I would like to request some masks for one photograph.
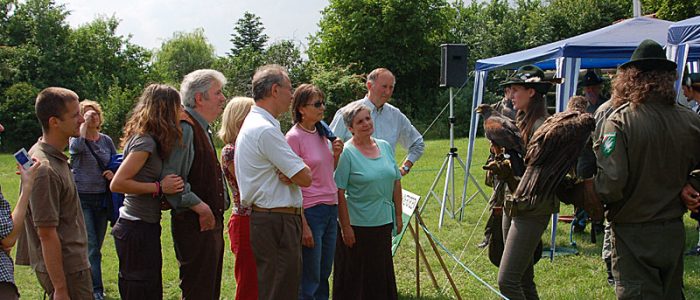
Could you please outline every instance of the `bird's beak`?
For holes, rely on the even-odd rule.
[[[481,114],[482,113],[482,109],[479,107],[478,109],[477,107],[475,111],[477,111],[475,112]]]

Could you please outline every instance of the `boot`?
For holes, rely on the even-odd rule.
[[[607,281],[609,285],[613,286],[615,285],[615,281],[612,272],[612,265],[611,258],[607,257],[609,258],[605,258],[605,262],[607,270]]]

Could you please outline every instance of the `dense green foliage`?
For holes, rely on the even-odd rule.
[[[143,48],[130,42],[128,37],[119,36],[114,33],[119,24],[116,18],[98,18],[76,29],[70,29],[65,20],[68,13],[63,6],[59,6],[48,0],[31,0],[24,2],[9,0],[0,0],[0,75],[0,92],[3,96],[0,103],[0,122],[7,127],[0,150],[10,151],[33,144],[41,133],[41,129],[34,116],[34,100],[39,90],[49,86],[60,86],[67,87],[77,92],[81,99],[93,99],[100,102],[105,99],[116,95],[110,95],[110,91],[139,91],[148,80],[151,68],[149,63],[151,54]],[[115,114],[110,112],[104,119],[110,129],[105,131],[109,134],[118,137],[124,118],[121,114],[117,119]]]
[[[234,23],[229,54],[218,57],[202,29],[175,33],[152,53],[130,41],[130,36],[117,35],[118,17],[100,17],[77,28],[69,28],[66,19],[70,12],[52,0],[0,0],[0,96],[0,121],[7,127],[0,150],[7,151],[30,146],[41,133],[33,114],[33,100],[38,91],[49,86],[63,86],[76,91],[82,99],[93,99],[105,105],[105,132],[117,140],[127,115],[144,86],[152,82],[164,82],[177,87],[185,74],[198,68],[212,68],[222,71],[230,82],[224,87],[227,97],[251,95],[250,79],[259,66],[273,62],[287,67],[294,85],[309,82],[316,84],[326,93],[327,107],[326,117],[330,119],[339,107],[365,95],[364,75],[376,67],[388,67],[398,78],[392,102],[404,111],[420,131],[424,131],[448,102],[448,89],[438,87],[440,43],[463,43],[469,46],[468,73],[476,60],[533,47],[603,27],[631,16],[631,3],[627,0],[492,0],[488,1],[406,0],[333,0],[323,9],[318,31],[309,37],[307,52],[298,42],[282,40],[269,43],[263,22],[254,13],[246,12]],[[700,13],[700,1],[643,0],[643,12],[676,22]],[[472,78],[468,78],[464,88],[455,92],[456,135],[466,135],[470,103]],[[498,83],[506,72],[492,72],[484,100],[492,102],[498,98]],[[426,134],[430,137],[446,137],[448,125],[444,114]]]
[[[162,81],[177,86],[186,74],[199,69],[206,69],[211,68],[216,59],[215,50],[213,46],[208,42],[203,29],[199,28],[191,32],[178,32],[174,33],[173,37],[162,44],[160,49],[155,55],[154,67],[160,76]]]

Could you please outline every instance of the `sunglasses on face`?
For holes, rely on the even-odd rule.
[[[313,102],[315,103],[306,104],[309,106],[314,106],[316,108],[320,108],[322,106],[326,107],[325,106],[325,102],[323,101],[319,101],[317,102]]]

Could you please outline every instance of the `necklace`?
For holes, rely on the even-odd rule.
[[[314,128],[311,130],[310,130],[306,128],[300,123],[298,123],[298,127],[305,131],[305,132],[312,133],[316,133],[317,131],[316,127],[312,127]]]

